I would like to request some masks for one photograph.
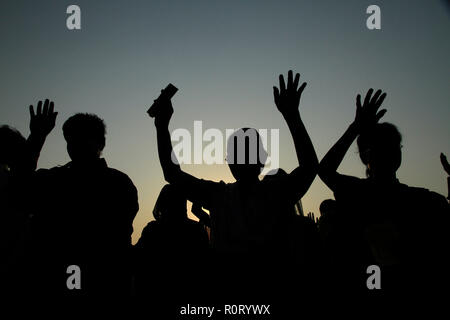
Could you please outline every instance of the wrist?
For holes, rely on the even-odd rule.
[[[32,131],[29,136],[28,139],[29,140],[40,141],[44,141],[46,139],[47,135],[47,134],[40,132]]]
[[[163,119],[156,117],[154,123],[156,128],[158,129],[162,129],[166,128],[167,129],[169,125],[170,119]]]
[[[351,138],[352,139],[356,139],[357,136],[360,135],[361,131],[361,126],[356,122],[352,122],[348,128],[346,132],[347,132],[347,136],[348,134]]]
[[[298,121],[301,120],[300,113],[298,109],[297,110],[286,113],[282,113],[283,118],[284,118],[287,123],[293,123]]]
[[[360,131],[360,127],[361,127],[359,123],[357,121],[353,121],[349,126],[349,130],[355,131],[358,132]]]

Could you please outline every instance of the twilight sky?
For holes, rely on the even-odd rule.
[[[272,86],[277,84],[277,75],[292,69],[300,73],[308,84],[302,98],[300,110],[320,160],[354,118],[356,94],[371,87],[384,89],[388,94],[384,104],[388,111],[383,120],[397,124],[403,135],[403,163],[397,175],[402,182],[446,194],[446,178],[439,162],[440,151],[450,156],[450,107],[450,36],[450,10],[445,1],[370,1],[358,0],[350,1],[224,0],[81,1],[44,0],[36,1],[3,0],[0,5],[0,35],[1,39],[0,80],[1,93],[0,124],[10,124],[28,136],[28,105],[47,97],[54,100],[59,113],[55,130],[51,133],[42,152],[39,167],[48,168],[69,161],[61,128],[64,121],[75,112],[96,113],[105,120],[107,127],[107,143],[103,154],[109,165],[128,174],[138,188],[140,210],[134,222],[133,241],[137,241],[145,224],[152,219],[153,204],[164,182],[156,151],[156,136],[153,122],[144,112],[162,88],[172,81],[179,89],[173,100],[175,112],[170,129],[185,128],[192,132],[194,120],[203,120],[203,128],[217,128],[224,132],[228,128],[250,127],[280,130],[280,166],[289,171],[297,167],[294,147],[287,127],[273,102]],[[234,181],[226,165],[185,165],[185,170],[199,177],[215,180]],[[317,213],[321,201],[333,195],[317,177],[311,188],[302,200],[305,210]],[[340,172],[364,177],[364,168],[353,144],[340,168]],[[66,27],[66,7],[75,3],[81,7],[81,30],[69,31]],[[381,30],[368,30],[366,9],[371,3],[381,7]]]

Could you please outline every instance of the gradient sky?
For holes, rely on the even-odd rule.
[[[94,1],[34,1],[2,0],[0,7],[1,56],[0,60],[1,124],[10,124],[28,136],[28,105],[48,97],[54,100],[59,113],[55,130],[51,133],[42,152],[39,167],[48,168],[69,161],[61,128],[64,121],[75,112],[97,113],[107,124],[107,142],[104,155],[109,165],[128,174],[138,188],[140,210],[134,222],[133,242],[137,241],[145,224],[152,219],[153,205],[164,182],[156,151],[156,137],[154,125],[145,112],[161,88],[172,82],[180,89],[173,100],[175,112],[170,129],[185,128],[192,130],[194,120],[203,120],[203,128],[236,128],[245,126],[280,129],[280,166],[288,171],[297,167],[294,147],[287,127],[273,102],[272,86],[277,84],[277,75],[292,69],[299,72],[308,84],[302,98],[300,110],[320,160],[354,118],[356,94],[371,87],[384,89],[388,94],[384,105],[389,110],[383,120],[395,123],[404,136],[403,163],[397,175],[402,182],[446,194],[446,178],[439,162],[439,152],[449,155],[450,85],[450,12],[443,1],[328,1],[234,0]],[[189,165],[182,168],[196,176],[214,180],[233,181],[226,165]],[[321,201],[333,195],[317,177],[302,201],[305,211],[317,213]],[[340,172],[364,177],[364,168],[353,144],[340,168]],[[66,9],[71,3],[81,6],[82,30],[69,32],[66,27]],[[375,3],[381,7],[381,30],[370,31],[366,27],[366,7]]]

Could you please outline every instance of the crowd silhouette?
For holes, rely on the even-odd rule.
[[[289,173],[281,169],[260,179],[267,155],[256,129],[240,128],[227,141],[227,161],[235,182],[230,183],[210,181],[195,177],[184,171],[174,159],[169,129],[173,109],[170,99],[160,99],[158,111],[153,114],[157,137],[157,149],[164,177],[168,184],[163,187],[153,210],[154,221],[149,222],[135,246],[131,243],[132,223],[139,209],[137,189],[127,175],[110,167],[101,155],[106,143],[106,127],[102,119],[93,114],[77,113],[64,122],[63,132],[71,162],[49,169],[37,169],[39,156],[48,134],[53,130],[57,116],[53,102],[46,100],[30,107],[30,136],[26,139],[15,129],[5,125],[0,127],[1,201],[0,231],[2,292],[11,296],[32,296],[143,297],[155,301],[186,303],[190,301],[223,301],[232,292],[233,299],[271,299],[308,292],[346,289],[358,292],[367,292],[367,267],[374,264],[381,269],[383,291],[395,291],[444,286],[443,281],[447,267],[449,204],[443,196],[423,188],[406,186],[397,179],[396,173],[402,162],[402,137],[395,124],[379,122],[387,110],[379,110],[387,94],[370,88],[362,101],[361,94],[356,97],[356,115],[346,131],[319,163],[312,143],[301,117],[299,106],[306,83],[300,83],[300,75],[289,72],[286,79],[280,74],[279,86],[273,88],[275,105],[287,124],[293,140],[299,166]],[[320,216],[299,214],[296,205],[309,189],[316,175],[332,190],[335,199],[325,199],[320,206]],[[368,177],[363,179],[338,173],[338,167],[355,139]],[[67,268],[70,264],[78,266],[82,272],[80,291],[67,288]],[[188,219],[187,200],[193,202],[192,211],[199,221]],[[441,153],[441,164],[450,177],[450,165]]]

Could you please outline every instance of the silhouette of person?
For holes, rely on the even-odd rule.
[[[19,131],[13,128],[3,124],[0,128],[0,147],[1,145],[0,154],[0,162],[4,167],[3,169],[12,173],[20,171],[24,165],[24,158],[26,158],[26,144],[26,140]]]
[[[34,200],[36,204],[33,220],[34,239],[37,264],[38,277],[45,280],[46,293],[91,296],[105,295],[110,296],[129,294],[131,282],[130,258],[132,223],[138,209],[137,190],[128,176],[118,170],[109,168],[101,153],[105,145],[106,127],[102,119],[93,114],[77,113],[69,118],[63,125],[63,132],[67,145],[67,150],[71,160],[67,164],[49,169],[39,169],[35,175]],[[67,286],[68,273],[67,268],[73,264],[80,268],[81,290],[69,290]]]
[[[360,94],[356,100],[356,118],[344,134],[322,159],[319,168],[319,176],[334,193],[338,204],[341,234],[345,235],[343,262],[354,276],[359,272],[363,277],[355,280],[354,284],[366,288],[366,276],[365,271],[368,265],[376,264],[382,268],[385,287],[418,287],[434,281],[428,272],[432,269],[439,274],[446,234],[435,222],[445,222],[449,215],[449,207],[443,197],[426,189],[410,187],[398,181],[396,173],[401,163],[401,136],[397,128],[389,123],[378,123],[387,110],[378,111],[386,95],[379,90],[372,96],[374,90],[370,89],[362,104]],[[349,147],[356,138],[361,160],[366,167],[367,179],[362,179],[337,173],[337,169]]]
[[[448,190],[448,194],[447,199],[450,200],[450,165],[446,157],[442,152],[440,156],[441,163],[444,169],[448,176],[447,178]]]
[[[186,207],[187,200],[183,190],[176,185],[167,184],[162,189],[156,202],[153,212],[155,220],[148,223],[134,249],[136,258],[136,272],[135,283],[138,296],[147,296],[156,295],[160,300],[175,299],[182,299],[193,298],[196,291],[196,278],[200,276],[207,280],[201,261],[206,261],[206,256],[209,246],[208,236],[206,231],[200,223],[188,218]]]
[[[30,192],[29,187],[36,164],[41,138],[46,136],[48,127],[54,124],[53,103],[47,99],[42,109],[42,101],[39,102],[37,114],[33,112],[30,124],[30,135],[26,140],[19,131],[6,125],[0,127],[0,204],[1,208],[0,223],[0,247],[2,254],[2,258],[0,262],[0,275],[3,280],[2,290],[10,296],[23,295],[27,282],[25,275],[27,271],[30,229],[30,206],[28,201]]]
[[[331,232],[332,233],[336,223],[337,216],[337,208],[336,201],[332,199],[327,199],[321,202],[319,209],[321,214],[318,221],[319,231],[321,237],[324,242],[326,242]]]
[[[293,138],[299,164],[297,168],[287,175],[268,181],[260,181],[258,177],[265,163],[267,155],[261,143],[259,135],[255,129],[248,128],[238,129],[227,141],[227,160],[230,170],[237,182],[232,183],[216,182],[199,179],[181,170],[180,166],[172,160],[173,154],[168,126],[174,110],[169,100],[162,101],[163,105],[154,120],[157,132],[158,152],[165,179],[170,183],[175,183],[186,192],[187,198],[194,203],[199,202],[211,214],[211,240],[213,249],[224,256],[228,254],[238,254],[247,262],[256,261],[257,257],[267,257],[276,253],[281,244],[287,242],[286,235],[282,240],[275,236],[282,234],[279,230],[284,226],[285,217],[277,213],[278,203],[289,203],[292,207],[305,194],[315,177],[318,163],[314,148],[298,111],[299,102],[306,83],[299,85],[300,75],[293,77],[293,73],[289,70],[287,85],[282,75],[279,76],[280,88],[274,87],[274,98],[276,106],[285,119]],[[245,273],[244,268],[251,269],[254,274],[259,269],[252,269],[251,264],[241,261],[239,271]],[[229,272],[236,269],[235,265],[228,265],[225,258],[220,268]],[[224,277],[218,287],[232,279]],[[245,294],[245,290],[239,292]]]
[[[5,125],[0,127],[0,233],[0,248],[1,252],[0,267],[0,275],[3,280],[1,291],[5,294],[18,293],[20,285],[21,272],[18,270],[22,267],[25,251],[26,239],[29,219],[28,212],[23,200],[26,192],[25,187],[29,181],[26,174],[26,159],[28,159],[27,152],[26,139],[15,129]]]

